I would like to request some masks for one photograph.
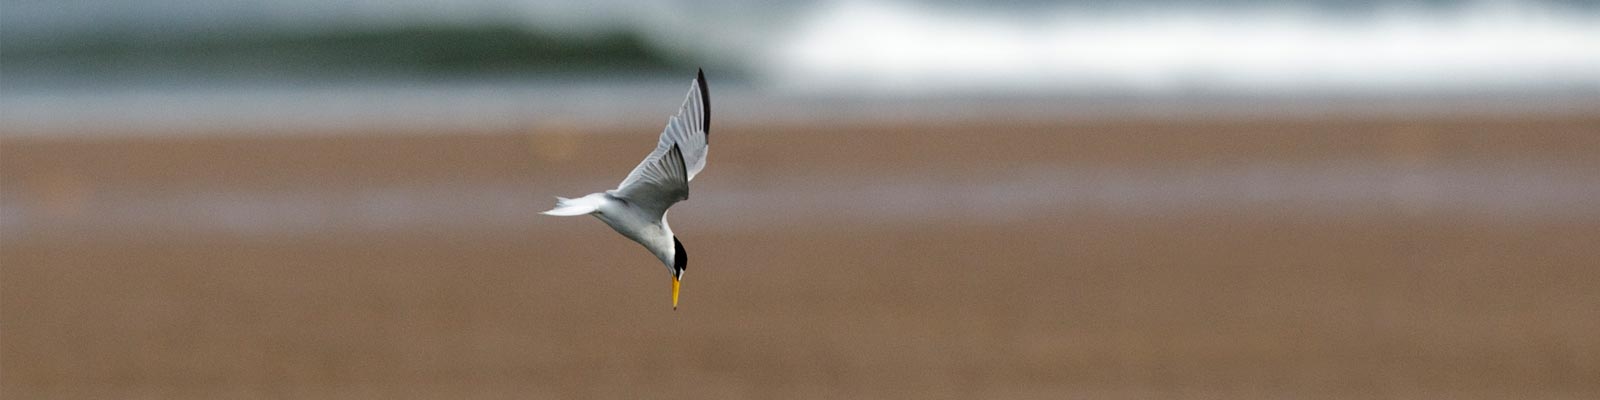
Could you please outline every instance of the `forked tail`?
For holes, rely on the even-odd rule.
[[[600,206],[604,200],[603,195],[597,194],[591,194],[591,195],[575,199],[557,197],[558,203],[555,208],[541,214],[556,216],[574,216],[590,214],[596,211]]]

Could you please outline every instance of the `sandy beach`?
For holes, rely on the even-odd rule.
[[[956,122],[952,123],[714,124],[709,166],[670,217],[691,256],[679,311],[670,309],[668,273],[652,256],[590,218],[540,217],[553,201],[613,187],[653,145],[659,126],[592,127],[552,124],[497,130],[276,134],[0,136],[0,390],[6,398],[1097,398],[1428,398],[1595,398],[1600,392],[1600,145],[1600,113],[1583,116],[1337,117]]]

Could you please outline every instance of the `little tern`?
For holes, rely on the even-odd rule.
[[[660,260],[671,272],[673,310],[677,308],[681,278],[687,266],[687,256],[683,245],[673,233],[666,219],[668,208],[689,197],[689,182],[705,167],[710,117],[710,100],[702,69],[694,80],[684,102],[676,115],[672,116],[660,136],[656,148],[630,172],[617,188],[572,199],[557,197],[557,207],[542,214],[557,216],[593,215],[624,236],[642,245]]]

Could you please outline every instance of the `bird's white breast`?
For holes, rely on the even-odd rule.
[[[624,236],[644,246],[670,268],[672,266],[675,248],[673,244],[671,231],[665,226],[664,220],[645,210],[628,203],[624,200],[607,194],[605,201],[594,215]]]

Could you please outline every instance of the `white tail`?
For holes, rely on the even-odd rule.
[[[603,195],[598,193],[575,199],[557,197],[558,201],[557,207],[541,214],[556,216],[575,216],[589,214],[595,212],[604,201]]]

